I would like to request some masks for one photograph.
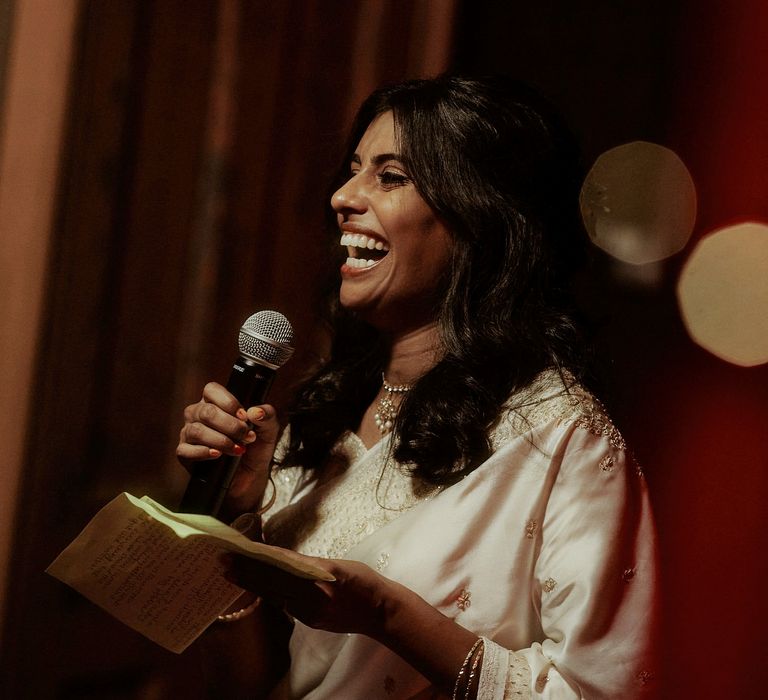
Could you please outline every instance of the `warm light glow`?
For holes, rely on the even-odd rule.
[[[659,261],[681,250],[690,236],[696,219],[696,193],[692,178],[685,165],[673,151],[656,144],[637,141],[611,149],[599,157],[585,179],[580,198],[581,211],[585,226],[593,243],[614,257],[627,263],[642,264]]]
[[[678,301],[682,316],[691,337],[701,346],[724,360],[742,366],[752,366],[768,362],[768,225],[750,222],[718,230],[700,241],[683,268],[677,287]]]

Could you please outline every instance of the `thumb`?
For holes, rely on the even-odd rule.
[[[260,488],[266,480],[271,464],[277,439],[280,431],[280,427],[274,407],[268,404],[252,407],[246,413],[242,408],[238,413],[239,418],[247,420],[255,436],[246,446],[246,450],[240,460],[239,467],[230,487],[230,494],[236,498],[244,495],[255,486]]]

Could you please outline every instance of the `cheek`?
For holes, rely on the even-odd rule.
[[[451,239],[440,230],[429,229],[421,232],[420,242],[416,249],[409,251],[408,264],[404,266],[408,276],[408,286],[412,292],[432,298],[437,294],[441,294],[444,290],[451,266]]]

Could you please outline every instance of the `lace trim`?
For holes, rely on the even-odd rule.
[[[626,451],[626,444],[624,439],[620,432],[612,423],[601,403],[593,397],[588,412],[572,421],[568,420],[563,422],[567,424],[571,422],[577,427],[586,430],[594,435],[605,437],[612,446],[619,450]]]
[[[557,421],[563,424],[572,424],[595,435],[605,437],[613,447],[626,451],[626,444],[618,429],[614,426],[600,401],[567,374],[563,378],[556,370],[546,370],[537,377],[528,388],[511,396],[505,404],[505,409],[492,429],[490,434],[492,446],[496,449],[505,442],[530,432],[533,428],[548,422]]]
[[[300,467],[289,467],[291,468],[279,469],[273,468],[272,473],[276,491],[276,496],[274,504],[263,516],[263,523],[266,524],[272,516],[287,505],[290,501],[300,481],[304,475],[304,470]],[[282,460],[286,453],[290,442],[290,425],[285,428],[274,450],[273,462],[278,463]]]
[[[523,656],[511,651],[509,653],[509,664],[504,691],[504,698],[528,700],[532,697],[531,688],[531,672],[530,667],[527,661]]]
[[[399,466],[389,455],[389,440],[385,439],[371,450],[367,450],[356,435],[347,432],[332,450],[332,463],[315,486],[297,501],[288,504],[265,522],[264,532],[266,541],[306,554],[331,558],[341,558],[359,542],[417,504],[435,494],[438,489],[415,478],[405,469]],[[286,479],[280,486],[280,491],[298,488],[301,469],[294,474],[292,468],[278,472],[278,479]]]
[[[482,663],[477,693],[477,700],[531,700],[531,671],[526,659],[522,656],[506,649],[486,638],[483,638],[484,648]]]

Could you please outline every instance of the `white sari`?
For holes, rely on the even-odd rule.
[[[275,472],[279,500],[265,520],[266,540],[314,556],[359,560],[413,590],[448,617],[486,639],[477,698],[597,698],[626,699],[649,696],[654,685],[652,650],[656,607],[655,535],[643,477],[598,401],[580,387],[565,388],[558,374],[546,371],[527,392],[514,396],[492,432],[493,455],[463,480],[445,489],[426,487],[391,459],[389,437],[367,450],[354,433],[345,434],[335,449],[333,467],[318,481],[298,467]],[[297,623],[290,642],[291,669],[273,695],[277,698],[391,699],[440,697],[428,680],[390,650],[366,636],[328,633]]]

